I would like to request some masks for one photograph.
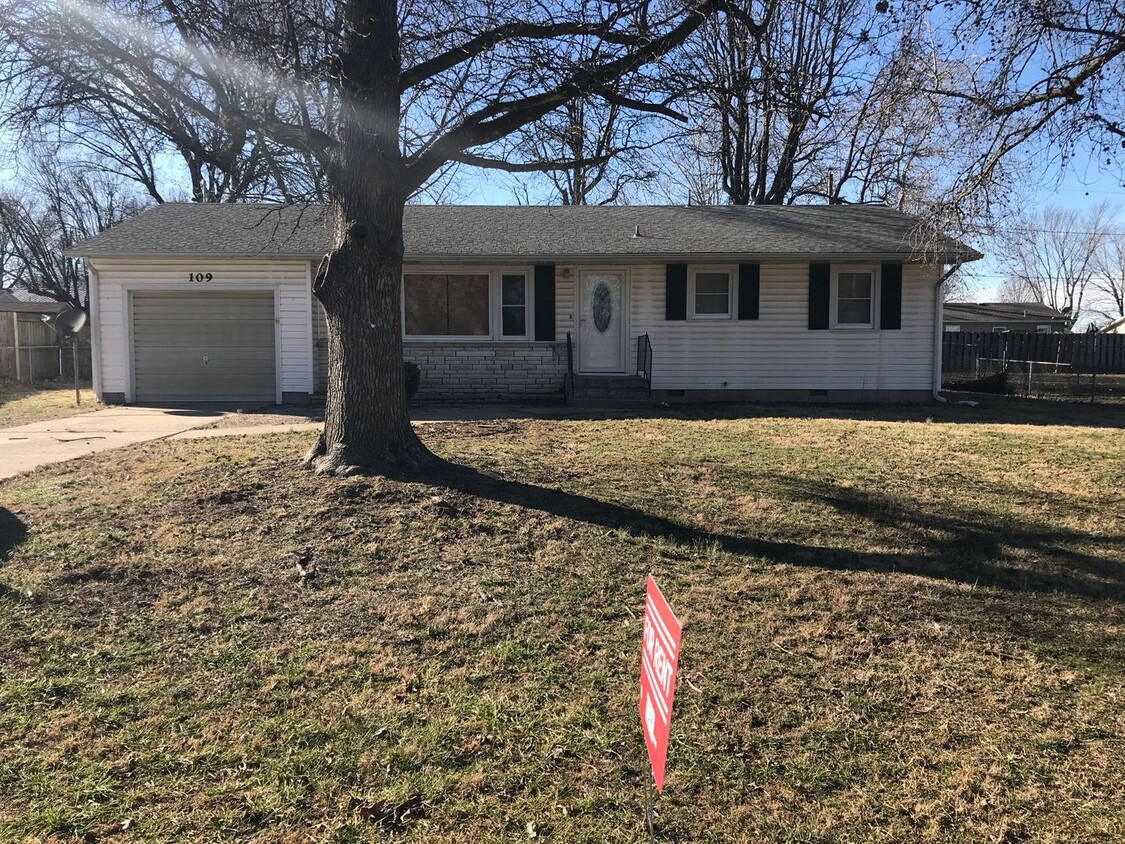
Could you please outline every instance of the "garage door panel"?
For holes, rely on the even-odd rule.
[[[259,348],[272,343],[275,333],[275,325],[271,320],[267,325],[228,332],[200,331],[191,335],[185,334],[182,330],[170,331],[158,330],[151,326],[141,327],[137,326],[134,333],[134,349],[147,351],[173,348],[187,350],[215,348],[240,348],[244,349]]]
[[[276,372],[274,302],[272,291],[239,292],[213,291],[197,293],[175,293],[137,292],[133,294],[133,333],[135,394],[138,401],[223,401],[252,400],[273,401],[276,397]]]

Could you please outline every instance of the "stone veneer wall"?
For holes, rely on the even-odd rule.
[[[484,343],[462,342],[429,342],[409,341],[404,344],[404,356],[421,368],[421,382],[417,398],[424,401],[464,398],[482,400],[503,400],[508,398],[561,396],[567,363],[565,343],[522,342]]]

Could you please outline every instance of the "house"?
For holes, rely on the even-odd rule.
[[[944,330],[951,332],[993,332],[1066,333],[1070,331],[1073,321],[1068,314],[1048,306],[1035,303],[965,303],[951,302],[944,305]]]
[[[1111,322],[1101,329],[1102,333],[1109,334],[1125,334],[1125,315]]]
[[[589,207],[411,206],[406,207],[402,306],[404,354],[422,369],[421,399],[520,399],[562,395],[564,383],[610,396],[636,390],[638,374],[654,400],[746,399],[914,401],[928,399],[940,374],[940,283],[944,264],[978,259],[980,253],[947,238],[935,237],[926,245],[931,262],[920,260],[916,219],[881,206],[701,207],[643,206]],[[155,207],[72,248],[90,269],[96,393],[106,402],[305,401],[326,389],[327,323],[311,287],[331,238],[322,207],[170,203]]]

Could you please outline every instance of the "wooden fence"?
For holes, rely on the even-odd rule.
[[[51,327],[43,322],[38,313],[0,312],[0,376],[26,382],[73,376],[72,349],[69,341],[59,337]],[[79,376],[88,381],[91,376],[91,357],[89,327],[85,327],[79,334]]]
[[[943,336],[943,374],[983,376],[1009,370],[1011,365],[1030,365],[1042,371],[1053,369],[1059,373],[1088,374],[1125,374],[1125,335],[1111,334],[1057,334],[966,332],[946,332]]]

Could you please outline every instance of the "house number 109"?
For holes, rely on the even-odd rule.
[[[213,281],[213,274],[209,272],[207,273],[189,273],[189,281],[195,283],[207,283]]]

